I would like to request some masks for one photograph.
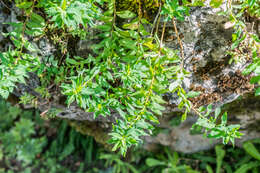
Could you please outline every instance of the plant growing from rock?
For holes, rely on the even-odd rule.
[[[225,112],[221,117],[221,123],[216,123],[221,112],[218,107],[215,111],[215,116],[210,116],[213,110],[210,104],[207,108],[207,112],[204,108],[196,109],[188,99],[195,96],[199,93],[187,92],[183,87],[183,81],[190,73],[184,69],[184,52],[181,39],[176,26],[176,20],[183,20],[185,15],[188,15],[189,7],[193,5],[203,5],[203,2],[191,3],[185,1],[181,6],[177,0],[167,0],[160,3],[159,16],[165,19],[160,39],[157,32],[151,34],[145,29],[149,22],[143,18],[142,9],[142,1],[137,0],[138,14],[125,10],[121,11],[117,8],[115,0],[57,0],[53,1],[47,0],[35,1],[17,0],[16,4],[24,13],[25,19],[16,23],[8,23],[15,28],[12,32],[4,34],[14,43],[7,52],[0,52],[0,95],[6,99],[12,93],[17,83],[25,83],[25,79],[28,78],[28,72],[36,72],[42,83],[41,90],[34,90],[40,94],[44,91],[43,97],[47,97],[48,89],[43,83],[50,83],[54,79],[53,85],[60,87],[62,94],[66,96],[66,102],[68,106],[75,103],[87,112],[94,112],[94,117],[101,116],[110,116],[112,111],[116,111],[119,115],[110,134],[111,138],[109,142],[114,145],[113,150],[120,150],[121,154],[125,155],[128,148],[142,142],[142,136],[151,135],[154,128],[154,124],[159,123],[157,115],[162,115],[165,102],[162,95],[169,92],[177,94],[179,101],[178,109],[184,109],[182,120],[186,119],[188,113],[192,111],[199,116],[196,126],[202,128],[209,137],[222,138],[225,144],[230,141],[234,144],[235,138],[239,138],[242,134],[238,132],[240,125],[227,125],[227,116]],[[61,42],[61,52],[55,57],[41,57],[41,60],[31,54],[38,51],[29,40],[33,38],[39,38],[44,36],[46,29],[55,30],[64,32],[62,38],[71,35],[75,38],[83,38],[88,36],[87,28],[91,27],[99,32],[93,37],[99,41],[92,46],[92,52],[83,57],[75,56],[67,50]],[[236,48],[246,36],[250,35],[253,55],[253,63],[248,68],[245,74],[252,72],[259,74],[259,59],[257,43],[259,40],[255,34],[251,36],[248,32],[244,31],[244,25],[235,17],[231,17],[238,29],[233,36],[234,43],[232,48]],[[179,52],[168,48],[163,45],[164,36],[166,25],[170,20],[173,24],[173,29],[176,34],[180,48]],[[252,0],[244,2],[242,13],[246,10],[249,14],[258,15],[257,3]],[[30,94],[25,94],[20,103],[28,103]],[[218,7],[220,2],[212,0],[210,4],[214,7]],[[251,79],[252,83],[259,82],[259,75]],[[38,8],[44,11],[44,15],[36,12]],[[120,21],[128,21],[124,25],[119,25]],[[155,21],[151,28],[158,28]],[[228,11],[230,16],[234,16],[232,11]],[[57,38],[56,43],[63,40]],[[260,94],[257,88],[256,95]],[[101,23],[96,26],[96,22]]]

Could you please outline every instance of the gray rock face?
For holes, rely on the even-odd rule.
[[[168,113],[160,120],[160,124],[161,132],[154,136],[145,137],[146,142],[144,146],[147,150],[154,150],[157,148],[157,144],[168,146],[174,150],[185,153],[191,153],[212,148],[215,144],[222,143],[222,140],[211,139],[204,137],[200,134],[193,134],[191,130],[192,124],[196,123],[196,117],[191,114],[188,116],[187,120],[179,125],[173,123],[180,114],[177,109],[175,113],[172,108],[172,112]],[[247,94],[242,97],[238,99],[223,106],[223,110],[228,112],[228,122],[231,124],[241,124],[241,133],[245,134],[240,139],[235,140],[235,145],[241,147],[243,142],[251,139],[260,138],[260,130],[259,126],[260,118],[260,97],[255,97],[251,94]]]
[[[225,27],[229,19],[215,14],[221,9],[213,9],[207,6],[205,7],[193,7],[190,11],[190,16],[186,17],[184,22],[177,21],[177,26],[183,43],[185,58],[185,69],[189,71],[191,75],[184,80],[184,86],[187,91],[202,91],[201,95],[191,100],[196,107],[213,103],[214,107],[224,105],[224,109],[228,111],[230,123],[241,124],[242,131],[245,135],[242,139],[237,141],[238,146],[243,141],[253,138],[260,137],[258,122],[260,122],[260,97],[245,96],[238,100],[239,96],[252,91],[254,86],[249,83],[249,77],[242,76],[241,72],[248,63],[245,59],[238,63],[228,64],[230,57],[226,52],[230,49],[232,32],[232,28]],[[211,148],[217,143],[222,142],[217,140],[210,140],[199,134],[192,135],[190,131],[191,126],[196,122],[196,117],[191,113],[187,120],[178,126],[173,126],[171,122],[174,118],[178,117],[181,111],[176,108],[177,100],[174,96],[170,96],[169,103],[164,113],[165,114],[160,120],[159,128],[164,129],[158,135],[151,137],[145,137],[145,143],[144,148],[151,149],[158,144],[169,146],[175,150],[181,152],[190,153]],[[112,124],[118,116],[115,112],[109,117],[99,117],[95,120],[91,113],[86,113],[75,105],[73,105],[68,108],[63,104],[64,98],[58,93],[53,93],[55,96],[51,102],[47,104],[39,104],[39,110],[45,111],[53,107],[61,110],[57,117],[68,119],[98,123],[105,133],[110,130]],[[14,6],[9,7],[13,9],[9,13],[3,12],[5,6],[0,3],[0,32],[5,31],[9,31],[11,29],[1,23],[7,22],[16,21],[16,17],[19,13]],[[180,49],[173,29],[173,25],[169,22],[167,24],[164,43],[165,46],[175,49]],[[43,38],[35,44],[41,51],[37,54],[43,58],[52,55],[55,50],[54,46],[49,42],[47,38]],[[14,95],[19,96],[24,92],[33,92],[33,89],[39,84],[39,80],[32,74],[27,86],[23,85],[19,85]],[[90,46],[91,42],[87,40],[82,40],[78,42],[78,54],[83,55],[91,50]],[[3,44],[4,37],[0,34],[0,51],[5,50],[8,44]]]
[[[242,132],[245,135],[237,141],[236,145],[241,145],[243,141],[254,138],[260,137],[259,130],[252,128],[249,130],[250,127],[256,127],[259,119],[260,98],[245,96],[237,102],[237,100],[240,96],[248,92],[252,92],[254,86],[249,83],[249,77],[241,76],[241,71],[250,63],[244,58],[241,62],[229,64],[228,62],[231,57],[227,53],[231,46],[233,28],[227,28],[228,19],[215,13],[222,9],[213,9],[209,7],[195,7],[190,10],[190,16],[187,16],[184,22],[178,22],[177,27],[184,47],[185,63],[184,67],[191,73],[190,77],[185,79],[184,86],[187,90],[202,91],[203,94],[196,98],[191,100],[195,106],[200,106],[212,103],[214,107],[225,105],[225,109],[229,112],[229,123],[241,124]],[[204,138],[203,136],[198,134],[192,135],[190,130],[192,125],[196,122],[196,118],[191,115],[187,120],[180,125],[176,127],[171,126],[171,118],[178,116],[179,110],[173,108],[177,103],[177,99],[173,97],[169,102],[174,105],[166,110],[167,112],[160,122],[160,128],[167,129],[167,133],[162,132],[153,137],[145,137],[146,141],[145,148],[150,149],[154,149],[154,144],[159,144],[169,146],[175,150],[186,153],[190,153],[211,148],[217,143],[221,143],[222,141]],[[175,49],[180,49],[172,24],[168,23],[166,28],[170,28],[166,34],[165,46]],[[249,104],[252,106],[249,109]]]
[[[178,22],[177,25],[184,49],[185,61],[184,67],[191,73],[191,76],[184,81],[186,89],[189,90],[197,90],[202,89],[215,99],[207,103],[214,103],[219,106],[234,100],[241,94],[244,92],[252,90],[252,86],[249,86],[248,79],[241,76],[240,73],[248,64],[247,60],[243,60],[239,63],[227,64],[231,56],[226,53],[230,49],[232,42],[232,36],[233,28],[226,28],[225,25],[230,19],[216,14],[219,11],[223,9],[215,9],[208,7],[193,7],[190,11],[190,16],[186,16],[185,22]],[[224,76],[231,79],[237,77],[244,84],[248,86],[242,91],[234,90],[240,86],[230,86],[230,88],[221,89],[220,84]],[[167,23],[168,33],[166,33],[165,46],[175,49],[180,49],[175,33],[173,31],[173,24]],[[231,88],[234,89],[231,93]],[[204,105],[203,103],[197,105]]]
[[[10,40],[6,39],[3,35],[2,33],[4,33],[11,32],[13,29],[13,27],[9,25],[5,24],[7,23],[14,22],[18,22],[18,21],[17,17],[22,15],[22,11],[18,8],[12,3],[6,3],[2,1],[0,1],[0,51],[6,51],[11,45],[11,44]],[[33,45],[38,51],[36,55],[34,52],[35,56],[40,56],[43,58],[51,56],[56,50],[54,46],[55,45],[52,45],[46,37],[44,37],[42,38],[36,42],[32,42]]]
[[[0,51],[4,50],[5,47],[6,49],[6,44],[3,43],[4,37],[2,33],[5,31],[3,30],[7,30],[7,27],[3,24],[7,22],[11,22],[11,21],[13,17],[11,16],[13,16],[11,11],[9,7],[1,1],[0,4]]]

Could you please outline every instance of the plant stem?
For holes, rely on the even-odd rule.
[[[173,22],[174,30],[176,34],[177,39],[180,47],[181,54],[181,58],[182,60],[180,65],[182,70],[184,67],[184,57],[185,59],[183,45],[181,39],[180,39],[178,31],[176,26],[175,17],[173,17],[172,22]]]

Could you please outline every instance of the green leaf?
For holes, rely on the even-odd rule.
[[[116,109],[122,118],[125,118],[126,116],[126,114],[121,108],[117,107]]]
[[[75,97],[74,96],[69,96],[71,97],[68,97],[67,101],[68,107],[71,106],[69,105],[75,101]]]
[[[257,75],[260,75],[260,64],[259,64],[254,71]]]
[[[169,88],[169,92],[170,90],[171,92],[175,90],[180,84],[181,83],[177,80],[175,81],[174,82],[170,84]]]
[[[233,165],[229,165],[229,164],[224,162],[224,167],[226,171],[226,173],[233,173],[231,166]]]
[[[255,92],[255,96],[259,96],[260,94],[260,87],[258,87]]]
[[[147,158],[146,161],[146,165],[150,166],[148,167],[153,167],[158,166],[167,165],[165,162],[157,160],[158,159],[151,158]]]
[[[118,142],[115,144],[114,145],[112,149],[112,151],[116,151],[118,148],[120,144],[120,142]]]
[[[187,117],[187,109],[186,109],[184,114],[182,114],[181,121],[185,121]]]
[[[206,168],[207,172],[210,173],[214,173],[213,170],[210,165],[207,165]]]
[[[221,112],[221,108],[219,107],[218,106],[215,110],[215,119],[217,119],[217,118]]]
[[[209,120],[205,118],[201,119],[203,118],[199,118],[196,123],[196,124],[205,128],[211,129],[215,127],[216,125],[210,122],[207,121]]]
[[[78,62],[73,59],[67,58],[66,57],[66,62],[70,64],[76,65],[80,64]]]
[[[216,8],[220,7],[223,2],[223,0],[211,0],[210,2],[210,6],[214,8]]]
[[[259,167],[260,165],[260,163],[258,162],[248,162],[250,163],[246,163],[244,164],[235,171],[235,173],[248,173],[248,171],[256,167]]]
[[[208,135],[209,138],[219,138],[223,136],[222,132],[220,131],[212,130]]]
[[[191,98],[199,96],[201,93],[202,92],[191,91],[187,93],[187,98]]]
[[[24,44],[24,46],[28,51],[33,52],[37,52],[38,51],[36,47],[32,44],[30,42],[26,41]]]
[[[99,25],[95,28],[102,30],[100,31],[111,31],[112,29],[112,25],[110,24],[105,24],[103,25]]]
[[[2,161],[4,154],[3,153],[2,146],[0,144],[0,161]],[[0,169],[0,171],[1,171],[1,170]]]
[[[204,2],[206,1],[204,0],[192,0],[192,6],[205,6]]]
[[[227,112],[226,112],[222,115],[221,120],[221,124],[224,125],[227,123]]]
[[[120,17],[125,19],[129,19],[132,18],[136,16],[136,14],[128,10],[124,10],[126,11],[120,11],[115,13]]]
[[[250,7],[254,7],[253,6],[256,1],[254,0],[248,0],[248,3]]]
[[[139,25],[138,26],[138,22],[134,22],[136,23],[129,23],[125,24],[122,26],[124,29],[137,30]]]
[[[213,108],[212,104],[209,104],[207,107],[207,114],[206,112],[205,116],[208,116],[211,112]]]
[[[38,24],[42,25],[41,26],[45,25],[45,21],[44,18],[39,15],[35,13],[33,13],[32,12],[31,17],[35,22],[38,22]]]
[[[259,152],[253,144],[249,141],[248,141],[244,143],[243,142],[243,147],[248,154],[249,154],[254,158],[259,160],[260,162],[260,153]]]
[[[67,2],[66,0],[62,0],[60,5],[63,10],[67,9],[66,8]]]
[[[223,146],[217,145],[215,148],[216,153],[217,157],[217,166],[216,173],[220,173],[222,164],[225,154],[225,150],[222,149]]]
[[[28,1],[30,2],[26,1],[21,2],[23,3],[17,4],[16,5],[18,8],[27,9],[31,7],[33,3],[34,2]]]
[[[255,76],[250,79],[250,83],[253,84],[255,83],[260,82],[260,74],[259,76]]]
[[[201,107],[200,106],[198,110],[199,112],[203,112],[207,109],[203,106],[202,106]]]
[[[242,73],[243,75],[247,75],[253,71],[255,70],[258,65],[258,63],[253,63],[249,65]]]
[[[0,88],[0,96],[1,96],[5,99],[7,99],[9,96],[9,92],[6,90],[4,90]]]

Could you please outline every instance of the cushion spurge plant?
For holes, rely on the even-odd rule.
[[[101,116],[111,116],[112,110],[117,112],[120,116],[116,117],[116,122],[113,124],[109,142],[114,145],[113,150],[120,150],[121,154],[125,155],[128,148],[142,142],[142,136],[151,135],[155,125],[159,123],[158,117],[163,114],[165,101],[161,96],[166,93],[176,93],[180,100],[178,108],[184,112],[182,120],[186,119],[187,114],[191,111],[195,112],[199,118],[195,126],[204,130],[208,137],[222,138],[224,143],[235,142],[235,138],[239,138],[242,134],[238,132],[240,125],[227,125],[227,112],[222,115],[219,108],[215,110],[215,115],[211,115],[213,111],[211,104],[204,108],[196,109],[188,99],[199,94],[194,92],[186,92],[183,87],[183,80],[189,73],[184,68],[184,55],[181,41],[176,25],[176,20],[184,20],[192,3],[185,1],[181,4],[176,0],[160,1],[160,14],[165,19],[160,39],[156,32],[151,34],[145,29],[147,25],[151,25],[146,19],[142,18],[142,0],[137,0],[138,10],[137,14],[128,10],[121,10],[117,8],[115,0],[42,0],[38,1],[28,0],[15,0],[16,6],[24,12],[22,18],[16,23],[9,23],[13,28],[13,32],[3,34],[13,42],[9,50],[0,53],[0,95],[6,99],[19,82],[25,83],[29,71],[36,73],[41,81],[40,91],[44,91],[45,98],[51,98],[52,94],[48,93],[49,85],[56,85],[67,98],[66,102],[69,107],[73,102],[88,112],[94,112],[94,117]],[[55,56],[47,57],[36,57],[34,53],[40,51],[27,38],[39,38],[47,36],[58,47]],[[91,48],[91,52],[82,57],[76,56],[69,46],[68,39],[95,39],[95,42]],[[164,35],[166,28],[166,22],[173,22],[175,31],[180,45],[180,50],[173,50],[163,46]],[[253,34],[254,63],[249,68],[248,73],[254,71],[258,74],[259,65],[256,45],[257,37]],[[257,3],[245,1],[243,4],[250,3],[250,8],[242,9],[243,13],[248,9],[257,11]],[[240,32],[234,40],[237,45],[237,39],[243,38]],[[87,33],[91,29],[95,32],[94,36]],[[235,15],[229,11],[224,15]],[[252,82],[256,82],[258,77],[252,79]],[[242,28],[241,32],[248,35]],[[121,21],[127,22],[121,26]],[[211,5],[217,3],[212,0]],[[36,94],[34,98],[40,98]],[[20,103],[26,103],[22,99]],[[220,116],[221,122],[217,121]],[[160,22],[152,22],[155,24]]]

